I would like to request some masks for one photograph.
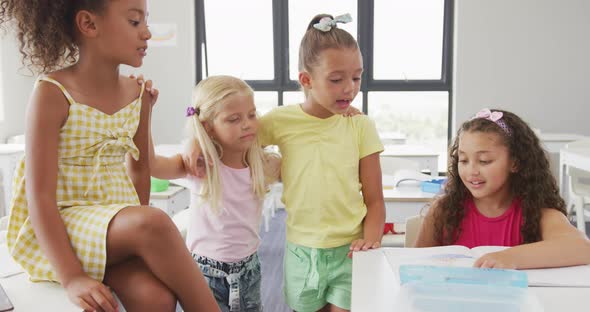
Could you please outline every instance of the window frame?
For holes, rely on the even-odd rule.
[[[364,70],[360,90],[363,94],[362,110],[367,115],[370,107],[368,93],[374,91],[390,91],[405,92],[420,91],[424,92],[433,91],[448,91],[448,119],[447,142],[452,136],[452,102],[453,34],[454,0],[444,0],[443,34],[442,49],[441,79],[431,80],[395,80],[373,79],[374,60],[373,56],[374,46],[374,0],[357,0],[358,19],[357,17],[358,36],[357,40],[363,55]],[[288,0],[272,0],[273,23],[274,79],[270,80],[245,80],[256,91],[276,91],[278,96],[278,107],[283,105],[283,92],[296,91],[300,90],[298,82],[290,79],[289,64],[289,23]],[[204,7],[204,0],[195,0],[196,46],[196,84],[208,73],[206,37],[206,27]]]

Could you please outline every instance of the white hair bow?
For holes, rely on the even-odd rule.
[[[324,17],[317,23],[313,25],[313,27],[321,31],[326,32],[330,31],[331,29],[337,25],[337,23],[348,23],[352,21],[352,19],[351,15],[347,13],[339,16],[337,16],[333,19],[330,17]]]

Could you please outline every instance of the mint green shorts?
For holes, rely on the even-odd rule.
[[[348,258],[349,244],[334,248],[318,249],[301,246],[287,242],[284,260],[284,293],[286,301],[290,308],[298,312],[317,311],[328,303],[343,309],[350,310],[352,277],[352,259]]]

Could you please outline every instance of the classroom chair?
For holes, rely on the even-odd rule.
[[[413,216],[406,219],[406,226],[405,239],[404,246],[407,247],[413,247],[415,242],[422,223],[424,218],[422,215],[415,215],[417,216]]]
[[[405,233],[390,233],[383,235],[381,246],[384,247],[413,247],[415,241],[424,217],[420,215],[416,215],[406,219]]]

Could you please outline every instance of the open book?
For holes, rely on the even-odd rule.
[[[419,265],[449,266],[456,267],[471,267],[478,258],[485,254],[502,250],[509,247],[493,246],[481,246],[470,249],[463,246],[440,246],[442,247],[419,248],[382,248],[386,258],[395,273],[399,274],[399,266],[404,264]],[[528,282],[529,286],[570,287],[590,287],[590,265],[583,265],[567,267],[544,269],[536,269],[522,270],[528,274]]]

